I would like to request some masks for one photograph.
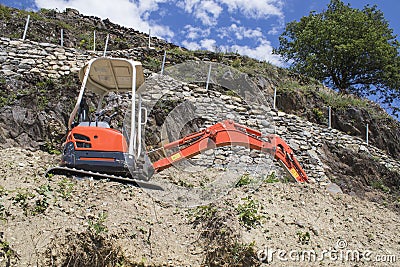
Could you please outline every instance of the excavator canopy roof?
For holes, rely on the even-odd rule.
[[[131,92],[133,87],[132,84],[133,78],[136,78],[136,89],[145,82],[141,63],[136,61],[120,58],[111,58],[103,57],[92,60],[80,69],[79,76],[81,82],[83,82],[86,70],[90,65],[90,70],[86,86],[87,89],[97,94],[101,95],[116,91],[123,92]],[[134,67],[137,72],[132,72]]]

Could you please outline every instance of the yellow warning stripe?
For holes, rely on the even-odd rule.
[[[171,156],[171,160],[174,161],[175,161],[181,158],[182,156],[180,152],[177,153]]]
[[[299,177],[300,177],[300,176],[296,170],[295,168],[292,168],[289,170],[293,177],[296,179]]]

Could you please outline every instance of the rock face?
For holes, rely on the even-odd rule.
[[[368,123],[369,143],[384,150],[393,157],[400,159],[400,123],[389,117],[387,113],[376,104],[372,102],[368,103],[368,107],[358,107],[350,104],[334,103],[330,103],[319,95],[318,90],[322,91],[325,93],[326,89],[319,89],[315,91],[307,91],[306,93],[299,90],[296,92],[280,92],[280,96],[278,99],[277,107],[288,113],[293,113],[305,117],[310,121],[323,125],[328,125],[328,107],[337,104],[337,107],[333,106],[331,113],[332,114],[331,123],[332,128],[339,130],[350,135],[359,137],[365,140],[366,138],[367,125]],[[343,96],[342,102],[351,102],[354,98],[350,96]]]

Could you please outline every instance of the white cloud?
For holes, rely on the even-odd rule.
[[[209,36],[211,32],[210,28],[204,29],[203,29],[199,27],[195,27],[191,25],[186,25],[184,28],[183,34],[185,34],[187,38],[192,40],[200,38],[208,37]]]
[[[158,4],[168,1],[166,0],[140,0],[138,3],[125,0],[102,1],[101,3],[97,0],[35,0],[36,5],[40,8],[46,8],[62,10],[66,8],[73,8],[79,10],[80,13],[87,15],[91,15],[99,17],[103,19],[108,18],[113,22],[121,25],[133,28],[146,33],[151,29],[152,35],[168,39],[173,37],[175,35],[168,26],[159,25],[150,23],[146,20],[148,16],[149,12],[153,12],[158,10]]]
[[[270,16],[274,16],[283,17],[283,13],[282,9],[284,4],[284,0],[245,0],[247,1],[239,0],[182,0],[184,1],[177,2],[177,6],[185,10],[189,14],[193,13],[196,14],[197,12],[201,13],[207,11],[213,15],[215,20],[219,15],[223,9],[223,5],[227,6],[229,13],[233,13],[238,11],[243,12],[243,14],[249,17],[258,19],[259,18],[265,18]]]
[[[195,42],[189,42],[185,40],[182,43],[184,47],[190,50],[198,50],[202,49],[215,52],[216,47],[217,48],[224,52],[232,52],[247,56],[261,61],[265,61],[277,66],[284,66],[284,62],[280,56],[272,53],[273,48],[268,40],[262,39],[259,40],[259,45],[255,47],[235,45],[227,46],[229,45],[218,46],[215,40],[211,39],[202,39],[199,43]]]
[[[272,35],[276,35],[280,33],[281,31],[285,26],[285,22],[283,17],[282,17],[277,20],[277,24],[272,25],[272,29],[268,31],[268,34]]]
[[[197,44],[199,43],[194,42],[190,42],[186,40],[185,39],[182,43],[183,47],[184,47],[190,50],[199,50],[201,49],[201,45]]]
[[[207,50],[211,51],[215,51],[215,50],[217,46],[217,44],[215,40],[211,39],[204,39],[200,41],[200,43],[201,47]]]
[[[216,25],[219,17],[223,9],[218,3],[212,0],[184,0],[183,2],[179,2],[175,5],[185,10],[187,13],[192,14],[195,18],[200,20],[203,25],[210,26]]]
[[[198,42],[184,40],[182,43],[182,45],[186,48],[190,50],[206,50],[215,52],[217,45],[216,41],[212,39],[203,39]]]
[[[236,52],[242,55],[246,55],[253,58],[263,61],[265,61],[278,66],[283,66],[283,61],[281,57],[277,55],[272,54],[273,48],[268,40],[263,39],[259,39],[260,43],[257,47],[242,46],[236,45],[228,46],[224,46],[221,48],[225,51],[229,51]]]
[[[245,38],[259,38],[263,36],[262,30],[258,27],[255,29],[250,29],[243,26],[239,26],[235,24],[231,24],[231,26],[229,27],[224,27],[217,30],[219,34],[218,36],[221,38],[230,37],[232,33],[234,35],[236,39],[241,40]]]
[[[274,16],[283,17],[283,10],[282,12],[283,4],[283,0],[262,0],[264,1],[256,0],[245,0],[247,1],[239,0],[218,0],[218,2],[222,3],[228,6],[228,12],[232,13],[238,10],[244,13],[246,16],[257,19],[261,19],[266,18],[270,16]]]
[[[188,13],[192,13],[193,11],[193,7],[200,2],[198,1],[200,0],[185,0],[180,2],[179,3],[178,1],[176,5],[181,8],[185,10]]]

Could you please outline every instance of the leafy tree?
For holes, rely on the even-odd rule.
[[[283,56],[285,60],[291,64],[291,69],[295,71],[315,78],[326,83],[343,94],[351,93],[361,96],[378,94],[383,103],[390,104],[400,97],[400,61],[399,52],[400,44],[384,17],[383,13],[374,6],[367,5],[361,10],[352,8],[339,0],[331,0],[328,8],[321,13],[312,12],[307,16],[302,17],[298,22],[294,21],[287,24],[285,30],[280,37],[280,46],[274,52]],[[394,111],[399,111],[396,107]]]

